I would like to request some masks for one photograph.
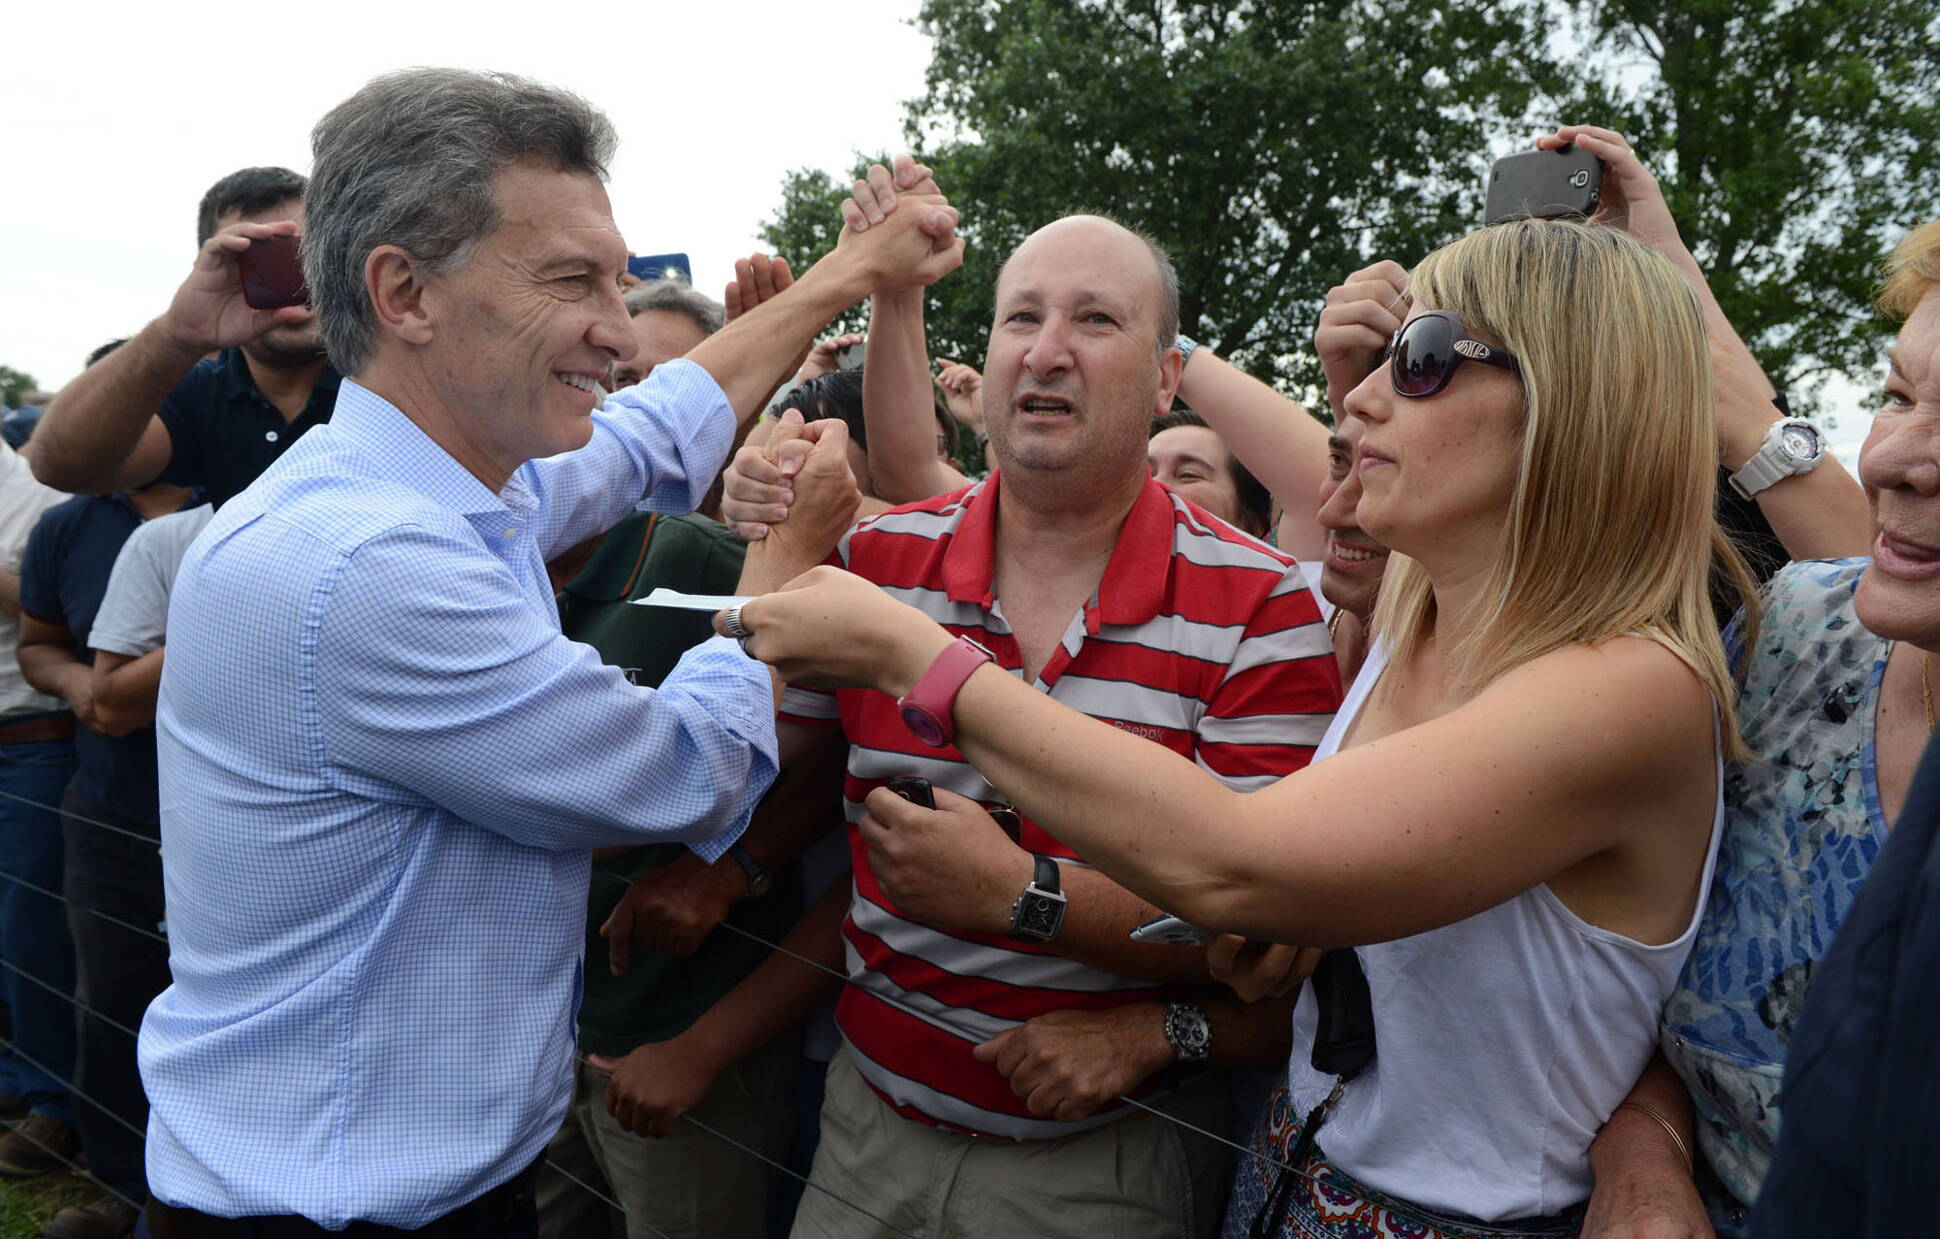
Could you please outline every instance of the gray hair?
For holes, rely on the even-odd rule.
[[[467,262],[478,243],[500,223],[493,180],[507,165],[527,157],[604,179],[617,139],[604,114],[574,94],[516,76],[447,69],[411,69],[380,76],[324,116],[312,132],[314,169],[307,194],[303,263],[323,342],[337,370],[355,376],[370,362],[378,339],[378,323],[365,286],[365,262],[376,247],[394,244],[410,253],[428,274],[446,274]]]
[[[724,327],[725,315],[723,306],[682,281],[661,279],[646,282],[624,293],[623,302],[630,317],[636,317],[648,311],[659,310],[680,314],[693,321],[705,339]]]

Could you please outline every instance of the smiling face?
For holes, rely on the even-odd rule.
[[[1876,416],[1860,455],[1860,475],[1874,517],[1873,557],[1854,598],[1858,616],[1870,631],[1890,639],[1907,641],[1926,649],[1940,649],[1940,287],[1929,289],[1906,322],[1891,352],[1885,405]]]
[[[998,280],[995,317],[983,374],[983,398],[992,451],[1009,482],[1068,486],[1074,494],[1144,476],[1144,444],[1150,419],[1168,409],[1177,384],[1177,354],[1160,348],[1156,335],[1163,292],[1156,263],[1144,242],[1109,220],[1080,216],[1057,221],[1034,234],[1013,253]]]
[[[1355,508],[1358,527],[1386,546],[1427,562],[1453,554],[1470,561],[1492,557],[1498,545],[1520,465],[1523,395],[1520,379],[1508,372],[1481,365],[1463,365],[1441,393],[1422,399],[1401,398],[1393,389],[1388,364],[1381,365],[1348,395],[1344,408],[1361,426],[1354,470],[1362,490]]]
[[[519,162],[504,169],[494,181],[500,223],[457,270],[425,279],[424,302],[432,333],[421,361],[443,404],[458,417],[475,453],[508,475],[528,460],[574,450],[589,442],[597,389],[612,363],[630,360],[639,346],[619,293],[618,275],[624,268],[627,249],[612,219],[606,192],[595,176],[559,171],[543,163]]]
[[[1236,527],[1244,527],[1232,465],[1232,457],[1215,432],[1206,426],[1175,425],[1150,437],[1147,446],[1148,464],[1154,477],[1206,511]]]
[[[1321,590],[1328,602],[1366,622],[1371,615],[1389,555],[1389,549],[1359,527],[1357,511],[1362,491],[1356,460],[1365,423],[1349,416],[1329,439],[1329,469],[1320,486],[1317,519],[1325,533],[1325,550],[1322,562]]]

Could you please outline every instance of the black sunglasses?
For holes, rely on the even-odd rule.
[[[1476,361],[1520,374],[1520,365],[1509,351],[1481,342],[1467,334],[1459,317],[1448,311],[1423,311],[1396,330],[1387,350],[1392,389],[1403,398],[1420,399],[1434,396],[1445,389],[1463,361]]]

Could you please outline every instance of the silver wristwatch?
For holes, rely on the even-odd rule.
[[[1731,487],[1741,496],[1748,499],[1779,481],[1813,471],[1825,457],[1824,437],[1810,421],[1799,418],[1784,418],[1770,427],[1760,447],[1741,468],[1730,476]]]
[[[1212,1036],[1210,1024],[1202,1009],[1195,1004],[1183,1001],[1172,1001],[1167,1008],[1164,1029],[1165,1037],[1180,1064],[1197,1064],[1206,1062],[1210,1055]]]

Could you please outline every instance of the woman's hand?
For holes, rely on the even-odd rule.
[[[1556,150],[1566,145],[1576,145],[1596,156],[1603,163],[1604,173],[1594,221],[1630,234],[1681,265],[1694,262],[1680,236],[1657,181],[1623,136],[1611,130],[1593,126],[1567,125],[1536,140],[1537,149]]]
[[[906,693],[952,639],[949,633],[919,611],[893,599],[874,584],[842,570],[825,564],[788,581],[780,591],[756,598],[743,605],[739,619],[750,635],[743,644],[749,654],[773,666],[784,681],[820,688],[868,687],[899,696]],[[715,630],[726,636],[721,613],[716,613]]]

